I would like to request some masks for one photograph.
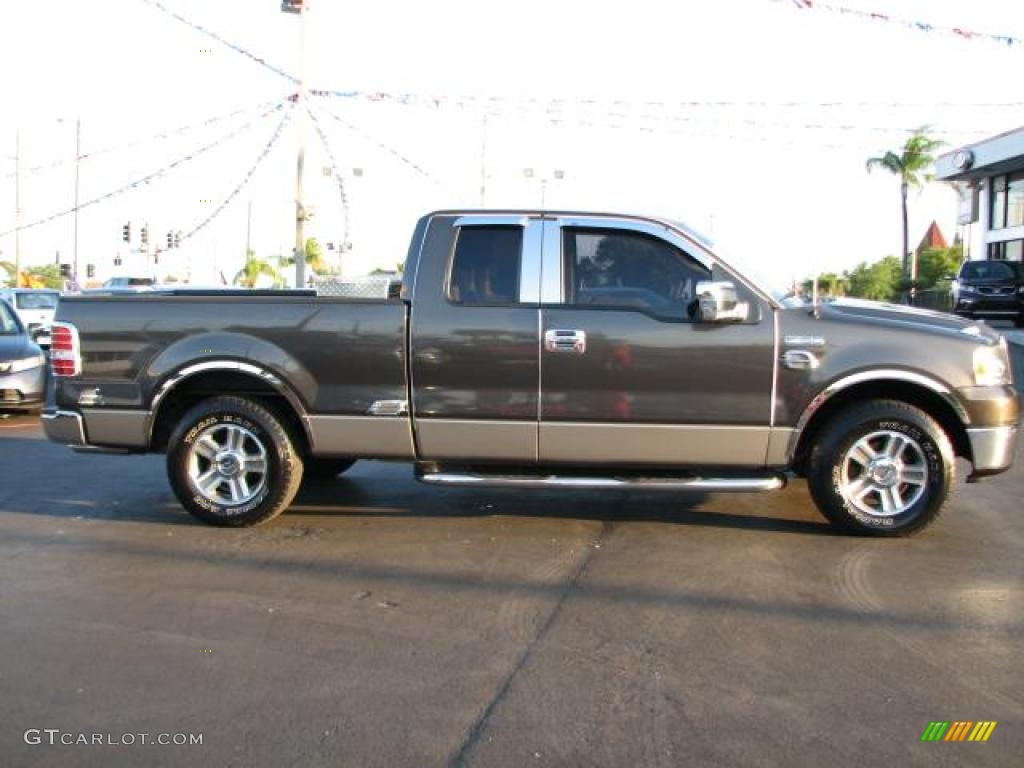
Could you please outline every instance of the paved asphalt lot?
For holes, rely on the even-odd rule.
[[[801,482],[771,496],[665,496],[615,493],[567,495],[432,489],[415,484],[407,467],[363,461],[343,480],[304,490],[293,510],[266,527],[237,531],[195,525],[176,505],[164,479],[162,457],[78,456],[45,441],[35,419],[17,417],[0,421],[0,765],[379,766],[1024,765],[1024,468],[979,485],[963,487],[938,525],[911,540],[879,541],[834,535],[814,509]],[[27,746],[22,735],[31,728],[74,734],[203,733],[202,746]],[[999,724],[985,744],[919,742],[930,720],[996,720]]]

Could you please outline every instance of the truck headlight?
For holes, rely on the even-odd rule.
[[[1002,386],[1010,383],[1008,359],[1005,346],[1005,340],[1001,338],[999,346],[979,346],[974,349],[973,358],[973,366],[976,385],[981,386]]]
[[[46,359],[44,353],[40,353],[30,357],[12,361],[10,365],[9,372],[14,373],[20,372],[38,367],[45,364]]]

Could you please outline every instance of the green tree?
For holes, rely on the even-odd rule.
[[[7,261],[0,261],[0,269],[4,270],[6,277],[4,279],[7,284],[13,287],[15,284],[15,267],[14,263]]]
[[[42,282],[45,288],[60,290],[64,288],[64,279],[60,274],[59,268],[56,265],[50,264],[49,265],[29,267],[23,270],[30,278]]]
[[[307,265],[311,268],[313,272],[319,275],[324,274],[329,270],[324,259],[324,254],[323,247],[315,237],[311,237],[306,240],[305,245],[305,256]]]
[[[946,276],[957,272],[963,260],[963,249],[959,244],[952,247],[943,249],[923,249],[918,256],[918,278],[916,287],[922,289],[929,289],[944,281]]]
[[[233,283],[238,286],[248,288],[253,288],[260,276],[265,275],[271,277],[275,285],[281,283],[281,277],[277,271],[271,263],[265,260],[256,258],[251,251],[242,269],[235,275]]]
[[[900,178],[902,228],[902,274],[905,281],[909,281],[911,277],[908,223],[908,191],[910,187],[920,188],[933,177],[925,171],[934,163],[934,153],[944,143],[928,135],[928,128],[924,126],[914,131],[898,152],[887,151],[882,155],[869,158],[866,162],[866,168],[869,173],[877,168],[881,168]]]
[[[879,301],[891,301],[898,298],[900,287],[901,261],[894,256],[888,256],[872,263],[862,262],[846,273],[849,296]]]

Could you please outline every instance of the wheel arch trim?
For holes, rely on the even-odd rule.
[[[789,438],[787,449],[787,457],[790,462],[796,458],[796,451],[805,430],[819,410],[836,395],[854,386],[866,383],[880,383],[891,382],[916,385],[927,389],[940,396],[954,411],[965,428],[971,424],[970,416],[963,404],[958,401],[951,388],[939,380],[918,372],[900,369],[878,369],[855,373],[837,379],[820,391],[803,410]]]
[[[260,366],[238,360],[220,359],[191,364],[177,370],[165,377],[152,398],[149,411],[150,415],[146,429],[146,437],[148,445],[152,443],[154,427],[158,421],[160,410],[168,395],[184,382],[200,374],[219,371],[243,373],[263,381],[285,398],[294,410],[300,421],[307,440],[311,440],[306,408],[301,399],[293,389],[278,375]]]

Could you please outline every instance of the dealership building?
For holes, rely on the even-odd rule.
[[[954,150],[936,160],[936,179],[955,183],[960,197],[958,224],[967,227],[965,241],[970,259],[1024,260],[1024,127]]]

